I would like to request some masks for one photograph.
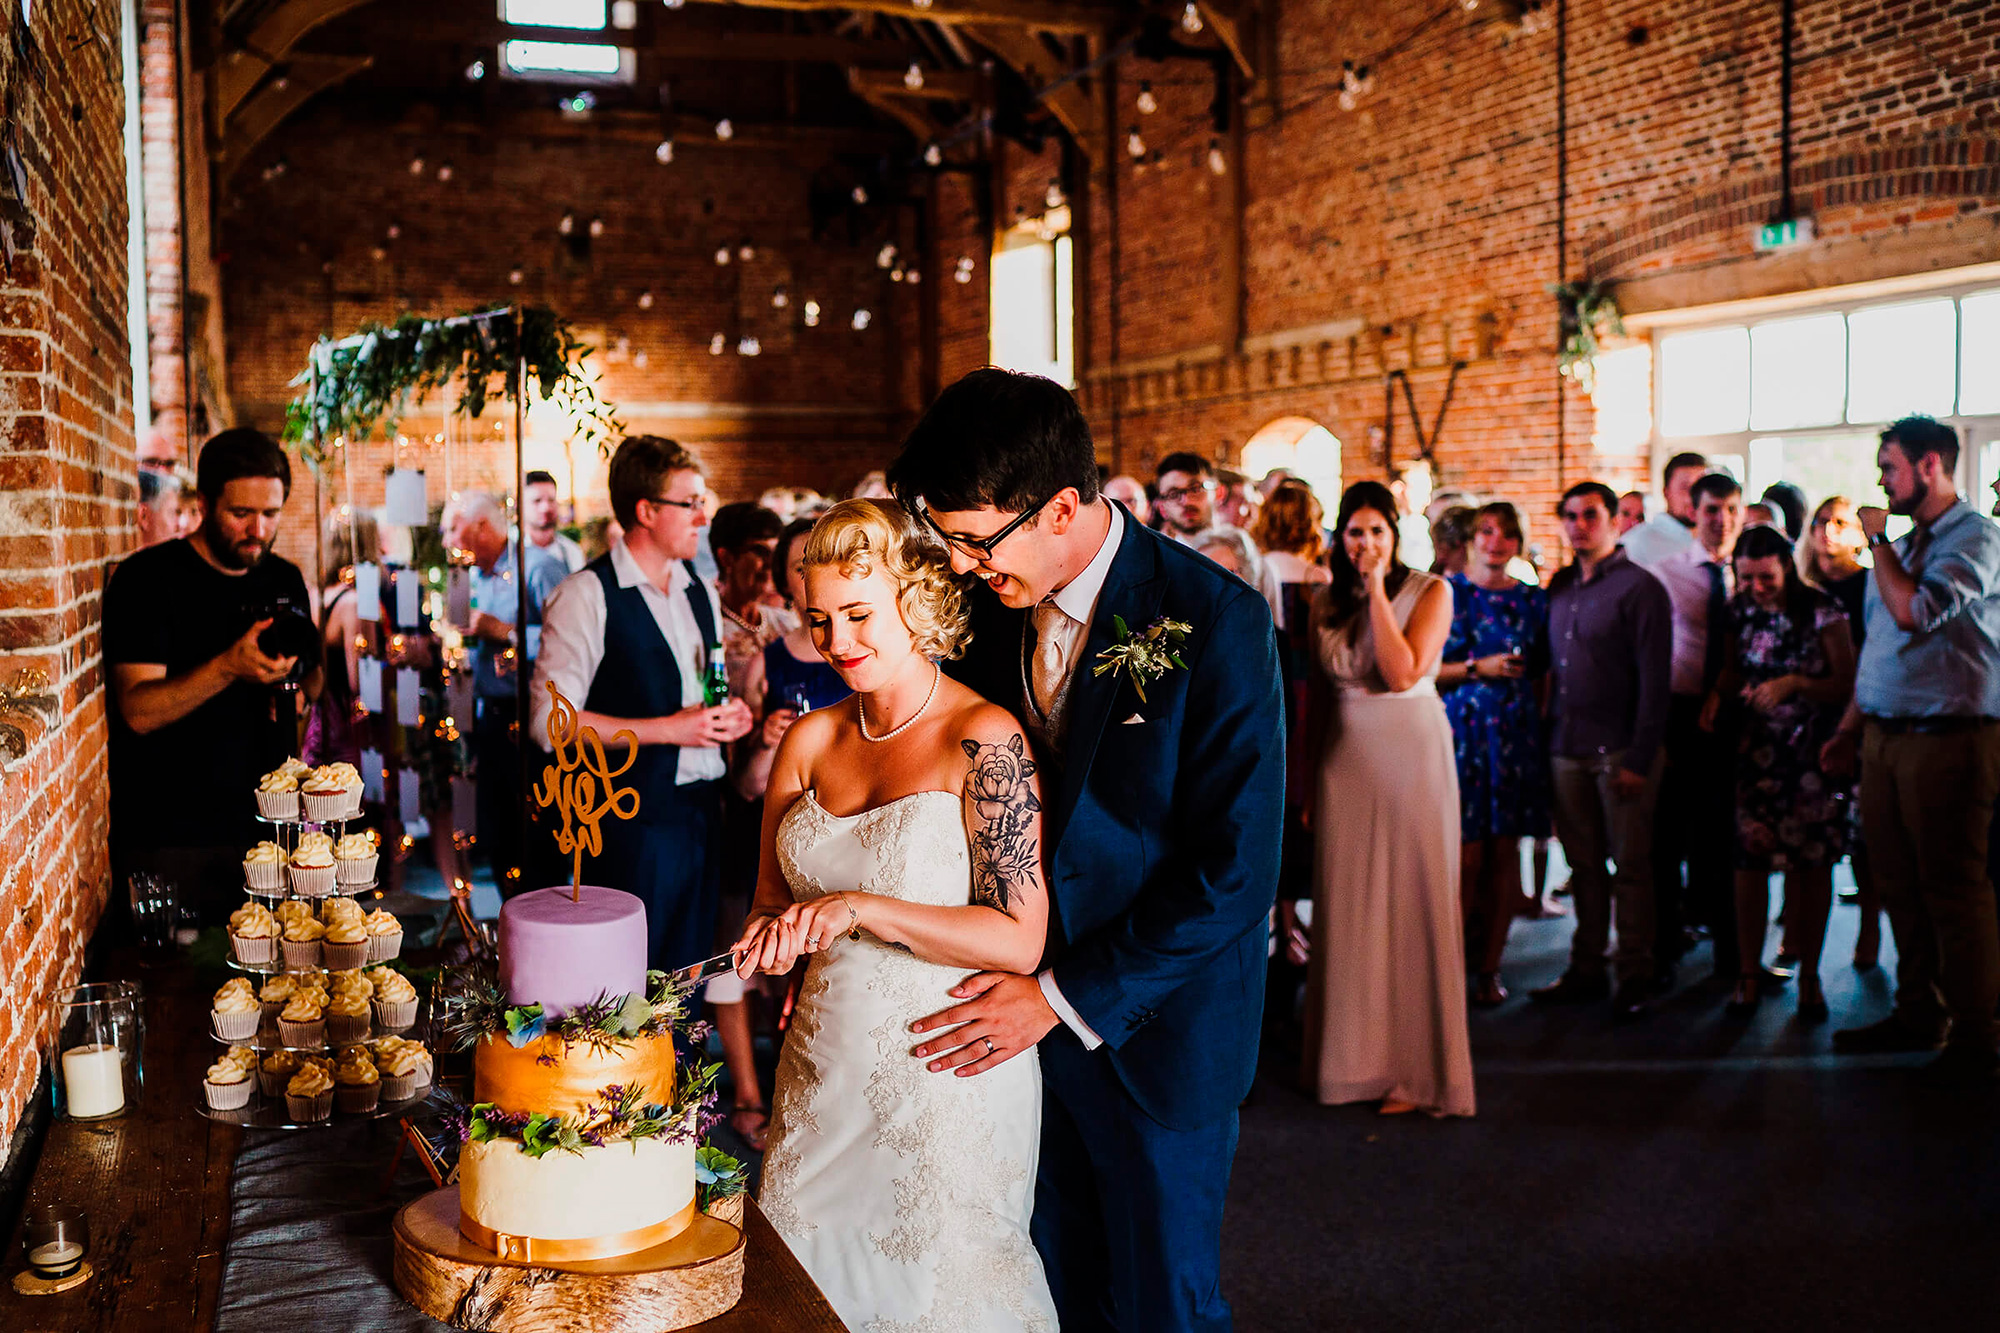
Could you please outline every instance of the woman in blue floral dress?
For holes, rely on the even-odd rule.
[[[1818,756],[1852,690],[1856,657],[1846,616],[1833,599],[1802,581],[1790,542],[1776,528],[1758,527],[1745,530],[1733,553],[1737,591],[1729,606],[1731,634],[1721,675],[1703,711],[1707,725],[1724,706],[1741,709],[1736,765],[1736,896],[1740,965],[1738,987],[1728,1009],[1739,1018],[1754,1010],[1767,983],[1762,956],[1769,910],[1769,879],[1774,870],[1785,873],[1786,941],[1799,960],[1797,978],[1799,1020],[1817,1023],[1828,1016],[1817,971],[1831,904],[1831,872],[1847,850],[1852,779],[1823,772]]]
[[[1499,1004],[1508,996],[1498,972],[1509,928],[1522,897],[1518,840],[1549,835],[1548,761],[1537,684],[1548,668],[1546,593],[1509,575],[1507,564],[1521,552],[1524,537],[1517,510],[1511,503],[1493,502],[1476,511],[1467,570],[1452,576],[1454,618],[1438,678],[1454,735],[1461,802],[1462,898],[1470,966],[1475,974],[1470,1002],[1483,1007]]]

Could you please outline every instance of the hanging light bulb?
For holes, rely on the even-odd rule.
[[[411,175],[422,175],[426,167],[425,159],[421,156],[415,156],[410,161],[408,170]]]
[[[657,162],[663,166],[672,163],[674,159],[674,143],[671,137],[660,141],[655,150],[655,157]]]
[[[857,184],[850,192],[850,198],[855,205],[867,205],[869,196],[865,186]]]
[[[643,369],[649,364],[649,355],[645,350],[640,350],[634,354],[633,362],[636,367]]]
[[[817,327],[820,322],[821,314],[821,307],[817,301],[809,299],[804,303],[803,312],[803,322],[808,327]]]
[[[736,351],[739,355],[747,357],[754,357],[761,354],[761,344],[755,336],[747,336],[739,340]]]
[[[898,249],[894,242],[883,244],[876,257],[877,268],[888,269],[894,265],[898,253]]]
[[[968,256],[962,256],[957,260],[953,276],[955,282],[964,285],[971,282],[975,267],[974,261]]]
[[[1193,0],[1187,0],[1181,18],[1181,26],[1184,32],[1190,35],[1198,34],[1202,31],[1204,24],[1197,5]]]
[[[907,68],[903,77],[903,83],[906,89],[913,91],[922,90],[925,81],[923,70],[917,62],[912,61]]]
[[[905,271],[902,267],[898,267],[891,270],[890,275],[890,280],[896,283],[900,283],[904,281]]]
[[[508,282],[512,285],[518,286],[523,283],[525,275],[523,270],[517,267],[510,270],[508,276]]]
[[[1366,66],[1357,66],[1353,61],[1343,61],[1341,91],[1337,100],[1341,110],[1352,111],[1358,106],[1360,98],[1372,90],[1374,80]]]
[[[686,0],[664,0],[665,9],[674,10],[678,10],[682,8]]]
[[[716,332],[711,338],[708,349],[711,356],[721,356],[726,349],[726,337],[722,332]]]
[[[1146,153],[1146,146],[1138,127],[1135,123],[1129,130],[1126,142],[1126,150],[1131,158],[1138,160],[1143,159]]]
[[[1066,203],[1066,197],[1060,183],[1059,179],[1051,177],[1045,195],[1046,206],[1050,209],[1059,209]]]
[[[449,161],[439,164],[436,174],[437,179],[441,182],[449,182],[455,174],[453,165]]]
[[[756,251],[754,246],[750,241],[746,240],[740,244],[737,254],[740,260],[747,263],[753,261],[756,256]]]
[[[1213,174],[1220,176],[1227,173],[1227,160],[1217,138],[1211,138],[1208,146],[1206,159],[1208,168]]]
[[[714,259],[717,266],[727,266],[731,260],[731,249],[726,246],[720,246],[715,252]]]
[[[386,235],[389,240],[394,240],[399,239],[402,233],[402,229],[399,222],[392,221],[386,228]]]
[[[386,249],[380,246],[376,246],[371,248],[370,254],[372,259],[379,262],[385,259],[387,254]]]
[[[646,310],[653,308],[656,299],[650,289],[640,291],[636,301],[639,309]]]
[[[865,331],[869,326],[872,320],[872,314],[866,309],[857,309],[854,313],[851,320],[852,328],[856,331]]]
[[[733,123],[729,118],[725,117],[717,121],[715,128],[716,138],[726,141],[732,138],[734,133]]]
[[[789,296],[786,288],[781,285],[774,289],[771,301],[773,308],[782,309],[787,308],[789,304]]]
[[[588,225],[588,234],[594,238],[601,237],[605,229],[605,225],[601,218],[593,216]]]
[[[1158,101],[1151,89],[1150,81],[1142,81],[1136,103],[1138,111],[1142,114],[1149,115],[1158,110]]]
[[[924,148],[923,159],[928,166],[935,167],[939,166],[943,159],[943,153],[941,148],[936,142],[932,142]]]
[[[919,283],[921,278],[921,274],[919,270],[912,268],[906,271],[904,281],[911,285],[915,285]]]
[[[932,0],[912,0],[914,7],[920,10],[927,10],[931,8],[932,4]]]
[[[470,81],[477,82],[483,80],[486,74],[486,66],[482,60],[475,60],[466,67],[465,76]]]
[[[559,234],[566,236],[570,235],[574,232],[575,220],[573,214],[565,213],[561,218],[558,225]]]

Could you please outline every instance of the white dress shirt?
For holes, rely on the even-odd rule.
[[[1667,589],[1672,608],[1672,636],[1670,690],[1675,695],[1702,695],[1704,670],[1710,631],[1708,621],[1711,584],[1710,565],[1720,564],[1723,571],[1723,590],[1726,598],[1732,591],[1730,561],[1713,561],[1705,547],[1694,543],[1651,567],[1650,571]]]
[[[1692,527],[1683,523],[1669,512],[1660,512],[1635,527],[1621,538],[1619,543],[1633,562],[1651,570],[1670,557],[1697,545]]]
[[[605,631],[608,614],[603,586],[595,573],[587,569],[564,579],[544,608],[540,650],[531,695],[530,736],[538,746],[548,749],[548,724],[551,707],[545,684],[551,680],[581,712],[605,651]],[[637,587],[673,653],[679,670],[681,707],[703,703],[702,674],[710,652],[686,594],[692,579],[684,562],[671,562],[665,592],[649,581],[621,539],[610,548],[612,568],[620,588]],[[720,747],[680,747],[676,775],[677,784],[719,779],[727,773]],[[701,584],[718,631],[724,623],[719,602],[711,585]]]
[[[1121,543],[1125,520],[1118,505],[1106,504],[1112,519],[1101,547],[1082,571],[1048,599],[1067,616],[1071,626],[1059,646],[1064,671],[1072,677],[1077,669],[1077,655],[1087,640],[1108,573]],[[1036,977],[1044,997],[1061,1020],[1077,1035],[1086,1049],[1095,1049],[1104,1043],[1062,995],[1051,970],[1044,970]]]

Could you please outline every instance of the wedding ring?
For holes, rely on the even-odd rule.
[[[986,1052],[989,1056],[995,1053],[995,1046],[992,1038],[989,1036],[982,1039],[984,1041]]]
[[[809,948],[817,949],[820,945],[821,941],[819,937],[809,937],[806,942]]]

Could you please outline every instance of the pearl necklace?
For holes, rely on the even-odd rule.
[[[941,669],[934,663],[934,676],[932,685],[923,702],[908,720],[881,735],[869,734],[864,701],[860,695],[856,696],[858,719],[861,734],[864,740],[871,742],[884,742],[893,738],[913,725],[925,712],[934,698],[941,680]]]

